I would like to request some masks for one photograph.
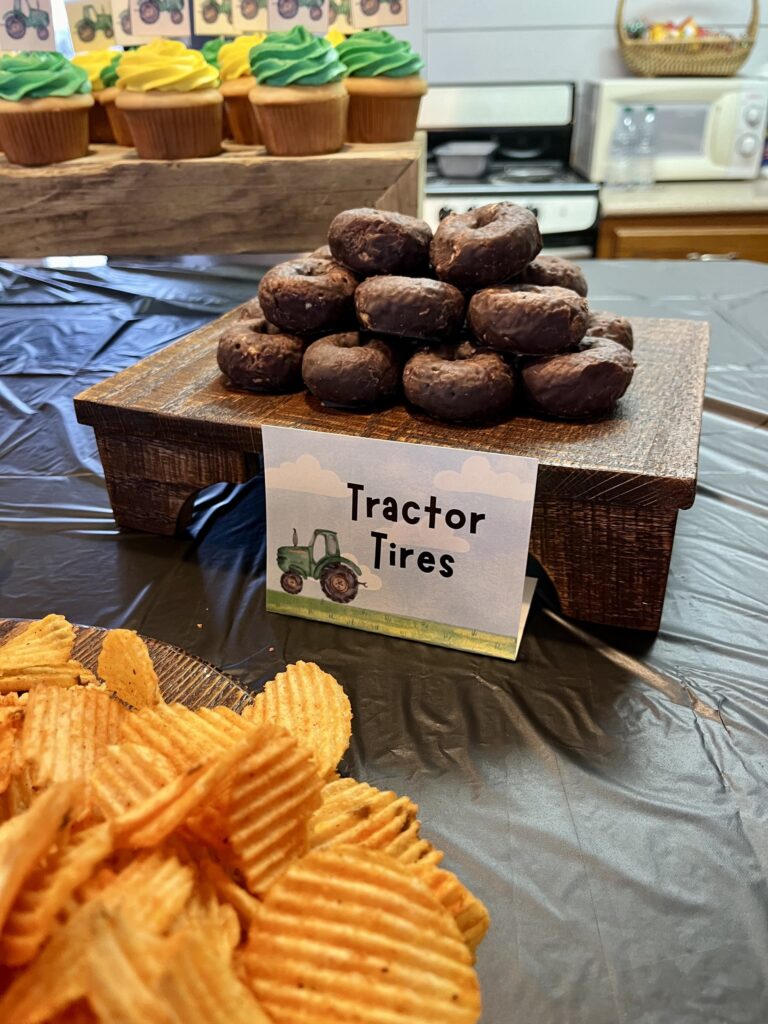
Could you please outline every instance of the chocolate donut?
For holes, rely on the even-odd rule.
[[[588,295],[588,288],[586,280],[580,267],[571,261],[557,256],[539,255],[519,274],[519,282],[544,286],[559,286],[571,290],[584,297]]]
[[[605,337],[617,342],[631,351],[634,345],[633,330],[630,321],[626,318],[619,315],[605,311],[591,311],[588,320],[587,335],[597,337]]]
[[[585,334],[589,309],[585,300],[569,289],[531,285],[514,285],[481,290],[472,296],[468,311],[468,320],[472,333],[481,344],[505,352],[536,355],[560,352],[575,346]]]
[[[238,311],[236,319],[241,321],[244,320],[258,320],[265,319],[262,308],[257,295],[243,305]]]
[[[310,253],[309,252],[309,257],[316,258],[333,259],[330,248],[327,244],[326,244],[319,247]]]
[[[587,336],[581,342],[576,350],[571,352],[526,360],[521,368],[521,379],[527,397],[536,409],[554,417],[569,419],[595,418],[609,413],[626,390],[632,378],[635,365],[631,355],[625,347],[612,340]]]
[[[217,351],[217,360],[219,367],[233,385],[242,389],[260,392],[279,392],[292,390],[301,384],[301,367],[304,344],[300,338],[284,334],[261,317],[256,319],[235,322],[223,332],[219,340]]]
[[[431,279],[397,276],[370,277],[361,283],[355,293],[355,304],[359,325],[367,331],[421,340],[450,340],[461,328],[464,318],[465,303],[461,291],[449,284]]]
[[[431,259],[438,277],[463,289],[481,288],[505,282],[521,271],[537,256],[542,246],[542,242],[536,218],[530,211],[513,203],[500,202],[480,207],[465,213],[448,215],[438,226],[430,249]]]
[[[368,208],[346,210],[337,215],[331,223],[328,236],[331,253],[338,262],[358,274],[368,276],[387,274],[411,276],[423,276],[429,272],[429,250],[433,232],[425,221],[405,215]]]
[[[442,420],[459,422],[493,420],[510,409],[515,390],[515,381],[512,369],[499,354],[487,351],[479,351],[471,340],[441,345],[431,350],[418,351],[407,363],[403,372],[403,387],[408,400],[434,417]]]
[[[353,331],[323,337],[309,345],[304,355],[302,370],[304,382],[309,391],[326,403],[348,407],[365,407],[377,405],[393,397],[397,393],[399,382],[399,362],[393,349],[387,340]]]
[[[309,333],[343,328],[353,321],[353,296],[357,283],[355,277],[347,270],[331,260],[317,257],[304,257],[276,265],[265,274],[260,284],[258,297],[267,319],[285,331],[293,333]]]

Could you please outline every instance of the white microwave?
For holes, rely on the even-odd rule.
[[[618,79],[587,82],[577,103],[571,154],[571,165],[593,182],[603,182],[606,176],[613,133],[626,107],[642,109],[649,105],[655,107],[655,174],[658,181],[745,179],[756,178],[761,165],[765,140],[768,105],[768,80],[736,78],[704,78]]]

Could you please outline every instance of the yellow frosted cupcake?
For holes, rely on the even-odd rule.
[[[110,63],[103,68],[99,74],[104,88],[97,94],[97,101],[104,109],[108,117],[114,138],[118,145],[129,147],[134,145],[126,117],[116,106],[116,101],[119,91],[117,87],[118,75],[118,69],[123,56],[122,52],[113,54]]]
[[[81,157],[87,155],[89,138],[88,112],[94,103],[87,73],[56,52],[25,52],[0,57],[0,147],[10,162],[26,166],[40,166]]]
[[[218,53],[217,59],[221,82],[220,90],[224,99],[224,104],[232,136],[235,142],[245,145],[254,145],[261,144],[262,140],[254,109],[249,99],[249,93],[256,84],[256,79],[252,76],[249,56],[252,49],[262,43],[266,37],[265,32],[239,36],[233,41],[222,46]]]
[[[111,64],[113,59],[119,59],[120,55],[112,50],[105,49],[77,54],[72,58],[72,64],[83,69],[88,76],[95,104],[89,109],[89,127],[90,141],[94,143],[112,143],[116,141],[102,97],[105,87],[102,77],[102,71]]]
[[[349,74],[344,83],[350,97],[347,136],[349,142],[378,143],[408,141],[414,137],[421,98],[427,91],[427,83],[419,74],[424,62],[405,40],[399,40],[386,31],[370,29],[356,33],[338,45],[338,54]]]
[[[221,150],[223,100],[218,88],[219,78],[217,69],[208,64],[200,52],[189,49],[179,42],[157,38],[148,44],[124,54],[117,70],[118,95],[115,101],[117,109],[125,115],[139,157],[150,159],[181,159],[217,155]]]
[[[342,80],[345,70],[334,49],[327,40],[313,36],[304,26],[298,26],[287,32],[270,33],[265,40],[250,52],[251,71],[257,83],[249,92],[266,148],[272,154],[297,156],[337,152],[343,145],[346,125],[347,95]]]

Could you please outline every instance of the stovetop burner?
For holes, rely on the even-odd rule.
[[[488,174],[475,178],[447,178],[440,175],[430,160],[427,167],[426,182],[427,191],[431,193],[485,191],[490,193],[524,191],[551,192],[572,191],[597,192],[597,185],[586,181],[559,161],[504,161],[492,163]]]

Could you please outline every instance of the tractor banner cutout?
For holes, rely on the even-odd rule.
[[[199,36],[231,36],[234,32],[232,16],[233,6],[233,0],[194,0],[193,7],[193,18],[195,34]]]
[[[302,25],[315,34],[324,34],[328,31],[329,23],[329,0],[269,0],[268,7],[268,23],[270,31],[286,31],[297,25]]]
[[[252,34],[256,32],[265,32],[269,31],[268,16],[268,6],[269,0],[231,0],[231,13],[233,29],[238,34]]]
[[[132,32],[143,36],[158,37],[186,37],[192,34],[189,0],[130,0],[130,15]]]
[[[79,0],[67,0],[65,5],[73,46],[76,53],[104,49],[112,46],[116,43],[112,8],[108,2],[90,3]]]
[[[143,36],[133,31],[130,0],[111,0],[111,7],[116,43],[122,46],[135,46],[144,44],[151,41],[151,37],[146,35]]]
[[[33,50],[42,51],[55,49],[54,29],[51,5],[51,0],[0,0],[0,51],[26,51]]]
[[[391,26],[402,26],[408,24],[408,0],[350,0],[350,19],[352,26],[356,29]]]
[[[352,0],[330,0],[329,5],[329,28],[346,34],[350,34],[355,30],[350,19]]]
[[[538,464],[535,459],[270,426],[263,427],[267,523],[267,610],[511,660],[515,660],[536,583],[525,574]]]

